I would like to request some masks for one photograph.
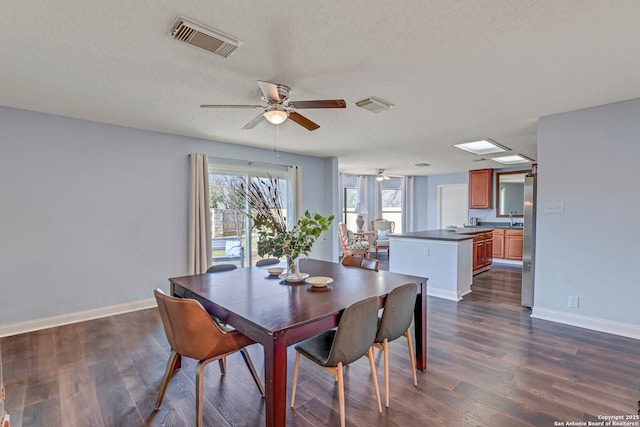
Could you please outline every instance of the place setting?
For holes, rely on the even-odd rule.
[[[325,292],[334,288],[329,284],[333,282],[333,280],[331,277],[319,276],[312,277],[308,277],[305,281],[308,285],[306,288],[306,290],[314,292]]]

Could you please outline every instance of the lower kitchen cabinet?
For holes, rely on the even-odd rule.
[[[513,230],[507,229],[505,235],[505,254],[504,258],[514,260],[522,260],[523,254],[523,230]]]
[[[523,229],[494,229],[492,233],[492,241],[493,245],[492,254],[493,258],[515,260],[521,261],[523,253]]]
[[[493,245],[492,238],[492,232],[485,232],[474,235],[473,244],[473,274],[477,274],[486,270],[488,266],[492,264]]]
[[[504,258],[505,240],[505,229],[494,229],[492,233],[492,258]]]

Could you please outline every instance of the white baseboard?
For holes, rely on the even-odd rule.
[[[148,299],[104,307],[48,317],[5,325],[0,325],[0,338],[34,331],[74,323],[120,314],[154,307],[158,306],[154,298]]]
[[[591,317],[549,309],[537,308],[534,305],[531,317],[588,329],[627,337],[635,339],[640,339],[640,326]]]
[[[447,290],[438,288],[429,287],[429,285],[427,282],[427,295],[430,296],[441,298],[458,302],[461,298],[459,299],[456,291]]]

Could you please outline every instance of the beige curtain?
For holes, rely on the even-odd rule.
[[[209,186],[208,159],[207,155],[194,153],[190,155],[190,196],[189,219],[189,247],[188,274],[200,274],[205,273],[211,261],[211,224],[209,204]]]
[[[294,227],[300,217],[304,213],[302,209],[302,170],[301,166],[289,166],[288,170],[289,194],[288,192],[287,209],[288,213],[287,218],[287,225],[290,230]]]

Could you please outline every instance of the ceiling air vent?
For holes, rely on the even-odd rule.
[[[354,103],[355,106],[365,109],[374,113],[377,113],[388,110],[394,107],[394,105],[378,98],[374,97],[370,97],[368,98]]]
[[[170,32],[171,37],[181,42],[203,49],[221,56],[227,58],[235,52],[242,42],[226,34],[207,27],[185,18],[179,17]]]

